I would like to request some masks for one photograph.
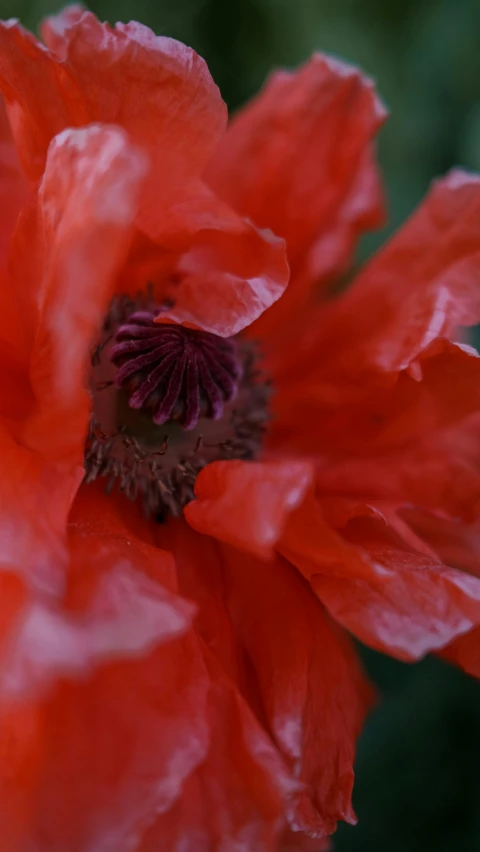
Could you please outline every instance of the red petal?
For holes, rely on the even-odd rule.
[[[308,360],[300,354],[288,374],[277,374],[275,381],[276,394],[273,400],[274,416],[268,437],[271,450],[318,454],[320,446],[323,453],[338,458],[380,455],[432,435],[450,425],[458,423],[480,407],[480,359],[474,350],[438,338],[430,344],[412,365],[416,370],[386,373],[372,372],[358,376],[356,362],[353,353],[349,368],[341,375],[330,372],[329,356],[313,349]]]
[[[0,269],[5,267],[9,241],[21,209],[27,200],[28,188],[27,183],[20,169],[17,152],[15,148],[3,100],[1,98],[0,103],[0,233]],[[2,319],[4,317],[2,309]]]
[[[454,539],[461,536],[477,535],[473,524],[480,516],[480,424],[478,415],[474,415],[448,429],[437,433],[427,432],[424,437],[403,449],[356,458],[334,461],[321,467],[317,477],[318,488],[322,494],[346,495],[366,501],[383,501],[399,507],[413,505],[442,513],[441,518],[408,512],[403,514],[419,533],[435,544],[438,538],[451,539],[449,550],[456,549]],[[441,555],[442,562],[463,568],[460,558],[455,563]],[[449,522],[445,514],[457,520]]]
[[[385,247],[368,265],[342,300],[326,314],[318,340],[319,345],[330,353],[332,370],[348,370],[352,375],[367,370],[391,371],[404,369],[437,337],[452,335],[457,326],[477,324],[480,317],[480,298],[477,284],[480,267],[480,243],[477,226],[480,210],[480,178],[457,170],[435,184],[418,210]]]
[[[17,620],[21,614],[27,600],[28,595],[26,586],[23,580],[16,574],[10,571],[8,564],[4,563],[0,572],[0,624],[1,628],[0,637],[0,654],[3,654],[5,645],[8,640],[10,632],[14,627]]]
[[[468,347],[454,347],[442,341],[442,336],[453,334],[457,324],[471,324],[478,320],[477,268],[480,264],[480,245],[477,241],[476,219],[480,210],[480,180],[456,171],[435,186],[420,209],[381,253],[369,264],[346,294],[310,314],[294,357],[277,352],[267,365],[276,382],[275,417],[271,430],[272,450],[281,445],[284,450],[310,452],[318,446],[350,455],[368,448],[369,453],[448,425],[478,409],[478,360]],[[301,438],[297,423],[303,423]]]
[[[312,280],[318,276],[317,264],[325,268],[325,259],[316,250],[329,236],[350,233],[346,243],[352,243],[365,226],[370,226],[382,218],[382,206],[377,189],[370,180],[371,171],[370,141],[385,117],[385,111],[376,97],[372,83],[356,69],[338,61],[318,54],[296,72],[276,72],[269,80],[260,95],[234,118],[208,170],[208,180],[222,198],[261,227],[267,227],[286,239],[290,263],[294,271],[307,262]]]
[[[2,828],[2,844],[6,850],[19,849],[25,825],[29,818],[30,802],[41,749],[37,740],[37,728],[34,708],[26,704],[9,707],[2,695],[0,702],[0,824]],[[0,666],[3,666],[4,657],[11,643],[11,638],[22,619],[29,597],[27,588],[18,575],[10,573],[4,565],[0,573]]]
[[[0,413],[15,416],[21,416],[30,403],[28,383],[24,375],[25,363],[22,354],[23,331],[21,315],[18,310],[16,289],[7,273],[7,262],[9,245],[21,208],[26,202],[28,194],[28,184],[20,170],[17,153],[13,141],[3,99],[0,97],[0,319],[0,358],[2,365],[0,376]]]
[[[29,173],[34,177],[41,176],[49,142],[62,129],[95,121],[122,125],[132,138],[147,148],[155,165],[156,183],[149,188],[152,196],[159,190],[163,199],[170,194],[178,183],[200,174],[217,143],[226,121],[226,108],[203,60],[193,51],[175,40],[156,36],[140,23],[118,24],[113,28],[101,23],[89,12],[79,13],[78,6],[48,20],[43,27],[43,36],[59,56],[53,55],[15,22],[4,23],[0,31],[1,53],[0,78],[7,102],[12,105],[11,116],[17,142]]]
[[[170,594],[141,571],[145,553],[133,542],[91,533],[78,513],[71,535],[73,562],[69,588],[70,614],[60,611],[46,602],[32,602],[11,638],[2,663],[2,712],[7,714],[7,744],[11,761],[4,768],[1,804],[5,810],[1,828],[8,833],[17,812],[24,814],[17,846],[48,850],[101,848],[108,852],[128,852],[154,816],[172,806],[186,778],[205,756],[209,737],[206,721],[208,678],[194,635],[178,636],[188,630],[191,607]],[[22,730],[11,726],[29,712],[35,722]],[[31,766],[28,788],[19,792],[24,765]],[[156,557],[157,562],[165,558],[158,550]],[[84,593],[85,583],[90,589],[86,599]]]
[[[212,735],[207,758],[185,784],[183,794],[172,811],[162,818],[148,831],[140,848],[142,852],[154,852],[161,848],[179,852],[210,852],[214,849],[254,849],[259,852],[275,852],[279,833],[283,823],[284,797],[293,785],[289,780],[273,746],[237,691],[211,660],[209,665],[212,679],[208,711]]]
[[[141,160],[118,129],[93,127],[85,130],[67,132],[52,143],[46,173],[38,191],[38,204],[28,209],[20,222],[13,240],[14,263],[12,273],[15,286],[10,292],[13,313],[22,319],[21,335],[16,339],[16,371],[11,371],[12,359],[6,361],[6,370],[14,379],[12,391],[1,400],[4,417],[17,418],[8,424],[17,440],[6,434],[2,437],[3,471],[1,505],[4,557],[34,577],[35,582],[49,586],[61,583],[61,571],[65,563],[65,524],[71,501],[83,475],[83,449],[89,406],[85,380],[89,349],[96,334],[117,268],[123,257],[135,209],[135,194],[141,174]]]
[[[475,417],[437,435],[431,433],[424,439],[397,451],[364,457],[342,460],[323,466],[318,472],[317,483],[322,494],[346,495],[368,501],[387,501],[394,505],[414,504],[434,510],[441,510],[469,522],[480,516],[480,472],[477,468],[480,455],[478,444],[480,433],[478,419]]]
[[[169,212],[169,226],[172,230],[171,245],[175,245],[174,234],[189,228],[192,232],[190,246],[174,269],[181,282],[176,284],[170,293],[176,302],[174,308],[162,316],[178,322],[187,322],[225,337],[233,336],[255,320],[282,295],[288,282],[289,273],[286,261],[284,243],[268,231],[260,232],[249,222],[240,218],[212,195],[203,190],[194,202],[173,207]],[[168,243],[169,235],[165,231],[161,236],[162,244]]]
[[[358,241],[363,231],[379,227],[382,221],[383,195],[380,179],[376,166],[373,152],[366,149],[359,172],[349,196],[343,200],[339,216],[325,232],[319,235],[299,270],[293,269],[290,282],[282,299],[260,318],[249,333],[254,338],[262,338],[265,342],[265,351],[270,362],[273,357],[289,360],[291,351],[306,334],[306,316],[308,311],[308,321],[313,328],[323,321],[322,311],[326,301],[319,302],[319,296],[328,297],[329,284],[338,283],[339,278],[349,270]],[[372,208],[363,209],[364,198],[371,199]]]
[[[225,549],[224,558],[229,607],[239,634],[253,665],[262,696],[262,705],[277,744],[292,767],[292,774],[305,785],[305,790],[298,794],[290,811],[290,819],[295,828],[323,835],[333,832],[339,819],[355,822],[351,801],[355,743],[366,712],[371,704],[372,693],[362,674],[352,643],[333,624],[293,569],[282,560],[270,563],[262,563]]]
[[[87,9],[80,3],[72,3],[63,9],[58,13],[43,20],[40,25],[40,33],[43,40],[50,50],[56,54],[63,60],[66,58],[69,44],[69,37],[71,29],[80,22]]]
[[[21,848],[25,834],[25,827],[28,823],[31,809],[36,775],[41,757],[41,744],[39,740],[38,723],[36,708],[28,704],[24,704],[7,709],[4,705],[0,711],[0,823],[2,827],[2,842],[6,850],[15,850]]]
[[[478,524],[467,524],[458,519],[451,519],[414,508],[407,508],[402,511],[402,516],[416,534],[432,548],[446,565],[480,578],[480,529]],[[456,638],[439,653],[441,657],[461,667],[471,675],[480,677],[480,628],[476,627]]]
[[[291,767],[292,775],[306,785],[305,791],[296,793],[287,810],[296,828],[323,834],[333,830],[338,819],[354,820],[350,798],[353,776],[352,765],[355,740],[372,697],[348,639],[339,632],[293,569],[282,561],[262,562],[227,548],[221,548],[210,538],[196,534],[181,520],[159,530],[159,544],[170,548],[175,555],[181,593],[198,603],[196,626],[212,652],[267,724],[280,750]]]
[[[326,519],[319,502],[310,491],[301,504],[290,515],[285,525],[278,547],[279,552],[295,566],[309,582],[320,571],[329,576],[347,579],[351,577],[372,580],[372,570],[359,553],[345,541]]]
[[[478,523],[466,523],[457,517],[449,518],[443,512],[437,515],[422,508],[407,505],[401,509],[399,513],[417,537],[426,543],[444,564],[475,576],[480,577],[480,527]]]
[[[177,573],[180,593],[187,599],[196,603],[197,609],[195,620],[195,628],[224,670],[243,692],[246,680],[244,665],[243,650],[226,608],[225,591],[224,561],[217,542],[212,537],[197,534],[183,519],[171,519],[167,524],[158,526],[156,532],[157,546],[164,548],[173,554]]]
[[[243,647],[230,618],[227,606],[227,589],[229,582],[226,554],[213,539],[191,530],[183,518],[158,528],[158,543],[174,553],[181,593],[199,605],[194,625],[211,652],[206,657],[212,676],[211,707],[212,745],[207,761],[184,786],[182,798],[178,805],[147,834],[145,849],[157,849],[160,837],[166,848],[176,850],[184,847],[195,852],[249,841],[248,848],[276,850],[278,845],[271,845],[285,809],[285,798],[290,798],[296,786],[289,777],[267,734],[253,719],[245,703],[239,699],[237,690],[248,698],[250,709],[258,710],[257,717],[264,717],[258,703],[258,689]],[[223,670],[211,665],[211,654],[215,657]]]
[[[87,568],[87,577],[80,577],[80,571],[75,569],[75,582],[83,584],[89,582],[91,595],[88,602],[88,611],[80,610],[80,618],[66,618],[63,612],[36,602],[31,603],[3,656],[0,689],[9,701],[18,701],[46,694],[59,677],[76,678],[88,675],[95,667],[118,660],[125,661],[147,656],[152,649],[185,633],[189,626],[191,607],[175,598],[133,568],[138,559],[138,554],[132,554],[132,559],[120,561],[118,549],[96,539],[88,540],[90,563],[86,560],[87,544],[79,533],[80,542],[74,534],[71,539],[74,561]],[[92,579],[91,573],[95,564],[97,568],[96,585]],[[111,571],[103,570],[105,563],[111,566]],[[70,589],[70,596],[79,594]],[[103,568],[98,571],[99,562]]]
[[[88,123],[89,119],[82,109],[75,83],[67,69],[53,59],[47,50],[31,35],[22,28],[14,18],[0,23],[0,87],[4,96],[13,133],[22,164],[28,176],[35,180],[41,177],[44,169],[48,146],[55,135],[67,127]]]
[[[0,374],[0,415],[8,425],[9,430],[15,431],[15,427],[27,416],[32,407],[34,401],[28,375],[28,355],[25,350],[25,330],[18,304],[19,295],[10,277],[0,270],[0,315],[1,319],[0,334],[0,360],[2,367]]]
[[[295,346],[301,332],[302,314],[312,296],[312,287],[324,286],[348,267],[359,236],[365,229],[377,226],[383,221],[383,198],[371,148],[371,139],[385,118],[385,111],[376,96],[371,82],[356,69],[331,58],[317,55],[296,72],[276,72],[259,96],[234,118],[208,170],[207,179],[221,197],[260,227],[267,227],[286,239],[292,280],[282,300],[257,323],[251,334],[268,340],[271,347],[279,345],[284,335],[290,334]]]
[[[0,29],[0,85],[10,106],[10,115],[16,139],[30,174],[36,177],[43,171],[46,149],[52,136],[64,127],[98,121],[118,124],[128,132],[130,138],[149,154],[150,164],[149,180],[144,184],[137,224],[157,245],[153,257],[155,277],[169,263],[169,275],[184,279],[174,294],[178,315],[227,337],[247,326],[281,295],[289,278],[282,242],[269,234],[261,234],[215,198],[199,180],[225,126],[226,109],[203,61],[194,51],[171,39],[158,37],[139,23],[117,24],[113,29],[75,7],[46,22],[44,36],[61,58],[52,54],[14,23]],[[178,253],[186,255],[177,269]],[[137,281],[128,280],[129,287],[137,288]],[[142,277],[140,286],[154,279]],[[29,64],[35,59],[35,76]],[[144,262],[137,274],[145,274]]]
[[[410,541],[399,538],[399,526],[389,530],[386,518],[375,518],[370,511],[348,521],[342,532],[345,541],[338,551],[338,561],[344,560],[344,571],[332,573],[328,562],[324,562],[322,538],[318,536],[318,554],[315,561],[314,550],[310,548],[309,577],[312,587],[333,617],[367,644],[403,659],[417,659],[429,651],[439,649],[480,622],[480,580],[444,566],[422,550],[414,550]],[[303,543],[297,534],[305,525],[298,526],[297,517],[303,511],[301,506],[289,522],[285,534],[286,545],[280,548],[303,571]],[[359,572],[359,561],[366,566]]]
[[[3,565],[10,564],[15,570],[27,577],[33,585],[53,590],[63,589],[65,565],[67,561],[66,542],[66,521],[74,495],[84,474],[83,467],[46,462],[40,455],[18,445],[1,425],[0,430],[0,465],[2,472],[0,480],[0,547]]]
[[[312,473],[311,465],[305,462],[289,462],[248,463],[240,461],[219,461],[209,465],[200,473],[195,486],[196,500],[187,505],[185,512],[186,519],[196,530],[233,545],[241,550],[247,550],[262,558],[269,558],[278,539],[289,514],[301,501],[310,482]]]
[[[172,555],[157,545],[155,525],[145,517],[140,503],[132,503],[119,493],[106,494],[103,481],[97,480],[94,484],[84,485],[78,491],[69,516],[69,535],[74,544],[74,555],[70,567],[70,582],[67,601],[69,607],[76,609],[87,606],[91,595],[97,586],[103,548],[110,554],[111,562],[115,556],[120,564],[127,563],[170,592],[177,593],[176,569]],[[189,608],[182,603],[181,612],[191,612]]]
[[[480,519],[480,416],[476,414],[438,435],[430,435],[405,458],[398,461],[398,466],[403,472],[402,486],[404,495],[410,498],[410,502],[426,507],[444,510],[454,517],[460,517],[469,523]]]
[[[31,323],[33,343],[30,359],[30,378],[36,398],[36,408],[25,428],[24,439],[29,446],[56,460],[66,460],[81,464],[90,401],[85,387],[89,354],[110,297],[116,274],[125,256],[135,214],[139,183],[143,175],[143,161],[139,153],[130,147],[123,133],[116,129],[93,126],[85,129],[67,131],[55,139],[49,151],[45,174],[40,185],[34,230],[27,230],[36,251],[21,261],[21,251],[26,239],[25,229],[33,224],[26,219],[16,237],[17,263],[24,267],[17,269],[17,283],[31,293],[34,281],[37,289],[31,296],[30,315],[25,316],[26,328]]]

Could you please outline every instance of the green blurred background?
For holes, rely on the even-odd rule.
[[[314,50],[325,50],[361,65],[377,82],[379,91],[391,111],[391,119],[381,134],[379,150],[390,201],[390,221],[386,231],[366,242],[368,252],[408,215],[422,196],[432,178],[456,164],[480,170],[480,0],[91,0],[90,7],[98,16],[109,21],[139,19],[157,31],[183,40],[204,56],[232,111],[255,93],[272,66],[298,65]],[[335,841],[335,852],[480,852],[480,684],[432,658],[414,666],[406,666],[365,650],[365,664],[380,689],[381,700],[360,741],[354,802],[360,822],[356,828],[341,826]],[[16,16],[34,30],[42,17],[64,5],[54,0],[0,0],[1,17]]]

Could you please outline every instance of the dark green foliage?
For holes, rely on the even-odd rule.
[[[354,805],[360,822],[356,827],[341,826],[336,838],[335,852],[477,852],[480,848],[480,685],[473,679],[435,659],[409,666],[394,662],[372,652],[365,652],[365,662],[381,693],[378,707],[369,720],[360,743],[356,770],[357,781],[354,793]]]

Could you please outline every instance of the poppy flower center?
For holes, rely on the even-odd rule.
[[[147,514],[162,520],[170,513],[178,515],[186,503],[193,499],[195,478],[205,465],[214,460],[238,458],[246,460],[255,458],[260,450],[268,412],[269,385],[257,367],[257,353],[254,345],[241,339],[226,339],[203,331],[155,321],[165,308],[153,305],[147,297],[134,300],[121,296],[112,300],[100,340],[92,355],[91,388],[93,407],[85,455],[86,483],[104,476],[108,492],[117,487],[131,499],[141,499]]]
[[[224,404],[235,397],[241,372],[241,367],[234,342],[209,333],[169,324],[159,324],[155,322],[155,313],[148,311],[136,311],[118,328],[110,355],[111,359],[119,368],[115,378],[115,384],[118,389],[124,388],[128,395],[129,406],[134,409],[147,408],[151,410],[154,424],[161,425],[170,419],[178,422],[186,431],[195,428],[202,415],[217,420],[223,414]]]

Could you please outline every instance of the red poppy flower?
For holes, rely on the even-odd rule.
[[[370,83],[356,69],[318,55],[296,73],[279,73],[225,131],[225,108],[203,62],[190,50],[137,24],[106,26],[76,6],[44,24],[44,47],[14,22],[0,26],[0,87],[6,103],[0,152],[4,201],[1,220],[0,421],[1,660],[0,809],[4,849],[95,851],[319,848],[340,819],[354,822],[351,800],[355,740],[372,699],[347,632],[404,660],[436,650],[477,673],[476,640],[480,623],[480,583],[477,556],[476,421],[480,407],[479,359],[473,350],[454,341],[458,327],[479,320],[475,279],[480,257],[476,227],[480,182],[457,172],[436,185],[416,215],[341,297],[327,298],[330,284],[348,269],[359,235],[382,222],[384,205],[371,142],[385,115]]]

